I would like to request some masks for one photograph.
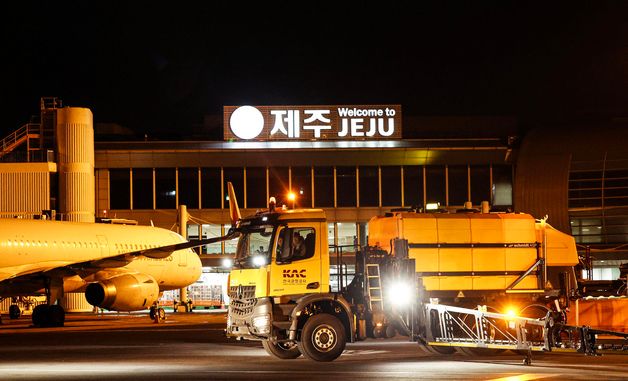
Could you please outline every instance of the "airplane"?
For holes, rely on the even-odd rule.
[[[26,219],[0,219],[0,300],[9,297],[45,295],[47,302],[35,307],[31,316],[34,326],[64,326],[65,312],[59,302],[66,292],[85,292],[87,301],[94,306],[116,311],[133,311],[150,309],[152,316],[164,317],[164,311],[155,304],[163,291],[183,288],[196,281],[200,276],[202,268],[200,258],[191,248],[219,241],[226,237],[187,241],[177,233],[157,227],[147,226]]]

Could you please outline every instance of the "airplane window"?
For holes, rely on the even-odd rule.
[[[23,247],[24,245],[24,241],[20,241],[20,246]]]
[[[30,246],[30,242],[28,241],[26,241],[26,247],[29,247]]]

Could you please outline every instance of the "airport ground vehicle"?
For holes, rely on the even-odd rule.
[[[564,310],[577,290],[574,268],[578,261],[573,239],[525,213],[474,213],[438,214],[397,211],[369,221],[369,245],[355,253],[355,271],[350,283],[341,248],[329,251],[325,213],[319,209],[274,209],[271,202],[271,209],[239,220],[229,236],[239,235],[237,252],[229,280],[230,302],[226,334],[241,339],[260,340],[268,353],[283,360],[303,356],[318,361],[331,361],[342,353],[346,343],[370,337],[387,337],[399,332],[431,351],[446,354],[457,349],[464,354],[509,349],[523,351],[529,363],[532,350],[570,350],[593,353],[596,349],[596,330],[566,325]],[[299,237],[304,239],[305,251],[293,249]],[[330,278],[330,269],[335,266],[337,282]],[[515,315],[507,312],[513,305],[519,310]]]

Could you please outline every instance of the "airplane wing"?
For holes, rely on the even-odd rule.
[[[232,239],[236,237],[238,233],[232,233],[224,236],[213,238],[198,240],[189,241],[171,245],[154,248],[150,249],[142,250],[130,253],[129,254],[137,256],[138,255],[142,255],[151,258],[159,259],[167,257],[175,251],[181,250],[189,248],[207,245],[212,243],[219,242]]]
[[[84,271],[92,269],[96,271],[104,268],[121,267],[126,265],[135,259],[140,256],[156,259],[161,259],[170,256],[174,251],[183,250],[189,248],[207,245],[213,243],[231,239],[236,237],[238,233],[233,233],[224,236],[213,238],[183,242],[149,249],[134,251],[113,256],[74,264],[68,267],[75,271]]]

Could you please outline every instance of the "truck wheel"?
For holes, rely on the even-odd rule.
[[[262,344],[267,353],[274,357],[281,359],[295,359],[302,355],[295,343],[273,343],[269,340],[263,340]]]
[[[345,349],[346,341],[346,335],[344,327],[338,318],[329,314],[322,313],[311,317],[304,325],[301,335],[301,339],[298,343],[298,350],[306,357],[315,361],[331,361],[339,357]]]

